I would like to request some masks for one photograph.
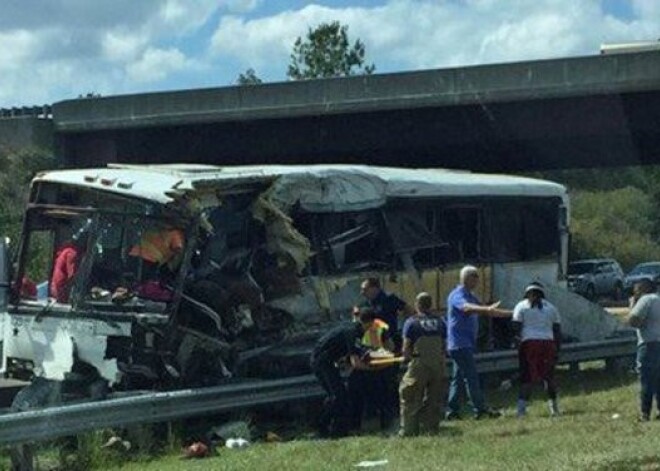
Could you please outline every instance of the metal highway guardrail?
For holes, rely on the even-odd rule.
[[[23,412],[0,415],[0,446],[51,439],[96,429],[119,427],[144,423],[162,422],[206,414],[210,414],[269,404],[309,400],[323,397],[324,393],[314,376],[308,375],[283,379],[255,381],[204,388],[166,392],[160,392],[100,401],[71,404]],[[636,348],[636,338],[623,338],[596,342],[565,344],[560,355],[559,363],[569,363],[634,355]],[[515,370],[518,366],[517,350],[481,353],[476,356],[478,370],[483,373]]]
[[[563,344],[560,352],[559,359],[559,364],[576,363],[592,360],[615,358],[635,355],[637,342],[635,337],[625,337],[600,341],[569,343]],[[480,373],[501,372],[514,370],[518,369],[518,358],[517,351],[508,350],[477,354],[475,358],[477,363],[477,369]]]
[[[256,381],[205,388],[163,392],[100,401],[79,403],[15,413],[0,415],[0,444],[12,444],[50,439],[96,429],[119,427],[144,423],[161,422],[212,413],[217,413],[280,402],[290,402],[321,397],[325,394],[313,375],[303,376],[276,380]]]

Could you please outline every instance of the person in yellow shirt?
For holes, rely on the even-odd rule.
[[[185,239],[183,231],[178,228],[158,228],[145,231],[142,235],[140,242],[131,248],[128,255],[139,257],[148,262],[156,264],[159,266],[167,265],[170,270],[175,270],[179,265],[181,261],[185,244]]]

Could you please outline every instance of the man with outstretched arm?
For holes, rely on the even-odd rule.
[[[478,316],[501,317],[508,317],[512,315],[512,311],[499,308],[499,302],[488,305],[482,305],[474,292],[478,285],[479,275],[477,268],[467,264],[460,270],[460,284],[448,295],[447,316],[447,351],[452,363],[452,372],[447,403],[447,410],[445,416],[447,420],[458,419],[460,415],[459,393],[461,384],[465,384],[468,396],[472,404],[473,412],[476,419],[487,417],[498,417],[501,413],[486,406],[479,381],[474,356],[478,331]]]

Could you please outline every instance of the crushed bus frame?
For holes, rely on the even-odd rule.
[[[480,296],[512,304],[530,278],[554,287],[561,285],[566,273],[568,240],[568,198],[563,185],[529,178],[439,170],[417,170],[347,165],[223,167],[200,165],[116,165],[105,168],[46,172],[34,177],[3,327],[3,372],[15,378],[37,378],[59,394],[68,390],[83,396],[102,397],[108,390],[163,389],[214,385],[235,377],[281,377],[307,372],[307,353],[326,325],[350,318],[350,310],[359,298],[359,283],[366,275],[379,277],[387,289],[410,301],[422,289],[433,294],[439,310],[457,279],[456,269],[466,262],[477,264],[483,272]],[[592,313],[587,321],[565,329],[573,336],[587,341],[610,336],[619,326],[602,312]],[[74,273],[55,275],[65,249],[75,255]],[[26,400],[33,405],[50,393],[34,394]],[[489,348],[499,347],[492,337],[486,340]],[[591,330],[582,335],[586,323]]]

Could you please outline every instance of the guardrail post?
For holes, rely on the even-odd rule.
[[[606,371],[611,372],[623,372],[630,371],[634,368],[635,364],[635,356],[624,356],[622,357],[617,357],[609,358],[605,360],[605,367]]]
[[[34,471],[34,458],[32,445],[28,444],[23,444],[12,447],[10,454],[11,455],[12,471]]]

